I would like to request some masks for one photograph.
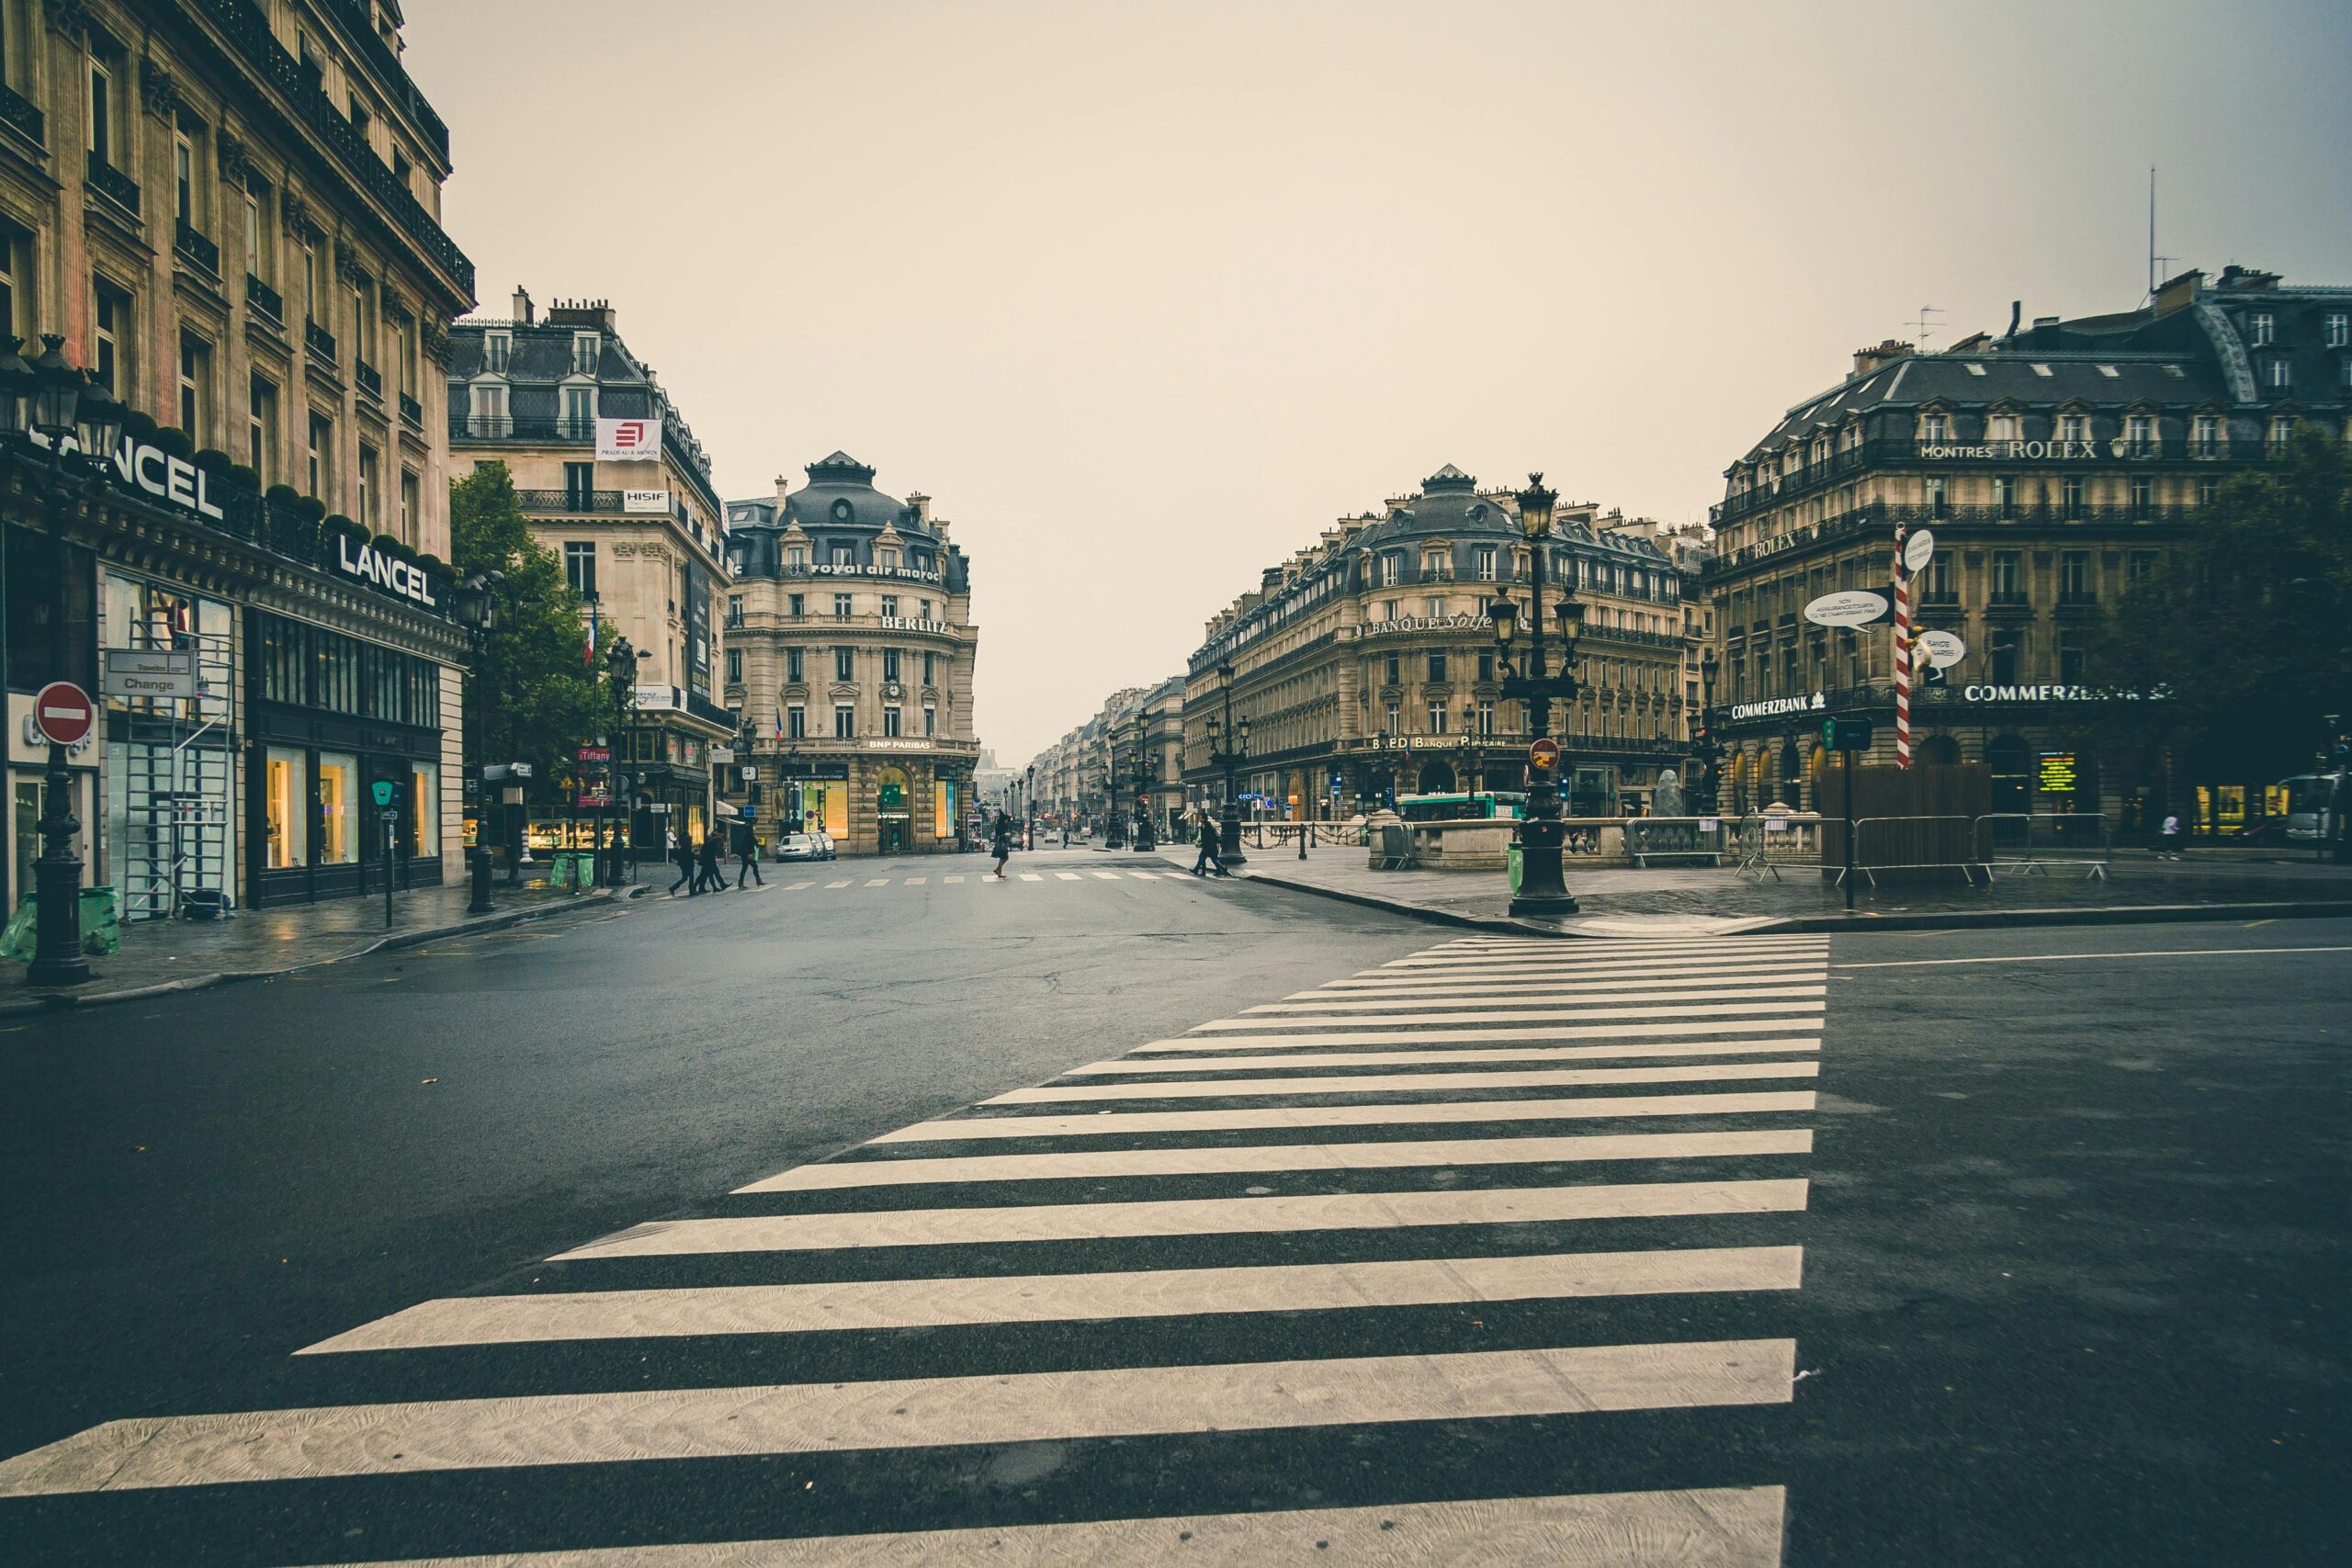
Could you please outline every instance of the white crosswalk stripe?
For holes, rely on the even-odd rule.
[[[519,1498],[558,1476],[609,1472],[613,1488],[632,1485],[638,1461],[683,1467],[849,1452],[901,1459],[987,1444],[1093,1445],[1181,1437],[1213,1465],[1235,1433],[1271,1445],[1366,1429],[1439,1445],[1487,1423],[1679,1410],[1678,1433],[1728,1408],[1787,1406],[1796,1380],[1796,1342],[1773,1336],[1773,1303],[1802,1288],[1811,1129],[1829,998],[1826,940],[1802,936],[1582,942],[1476,934],[1275,999],[1235,996],[1237,1011],[941,1117],[895,1129],[842,1156],[752,1180],[694,1213],[638,1225],[559,1252],[502,1292],[427,1299],[304,1348],[299,1366],[347,1395],[271,1408],[114,1419],[0,1463],[0,1497],[276,1483],[272,1509],[322,1511],[299,1490],[367,1477],[406,1518],[469,1519],[431,1487],[486,1473]],[[819,1513],[784,1538],[757,1488],[695,1482],[736,1527],[676,1547],[629,1535],[450,1556],[444,1526],[435,1562],[667,1568],[692,1564],[1332,1561],[1777,1565],[1787,1504],[1770,1448],[1745,1438],[1726,1461],[1672,1438],[1631,1490],[1567,1443],[1540,1495],[1418,1503],[1400,1475],[1396,1503],[1332,1508],[1279,1491],[1245,1507],[1192,1470],[1160,1471],[1140,1504],[1088,1496],[1080,1523],[1032,1524],[999,1516],[1006,1492],[951,1483],[953,1525],[896,1533],[831,1533]],[[984,886],[1184,880],[1177,872],[1096,869],[970,877]],[[489,1385],[449,1356],[547,1358],[546,1382]],[[825,880],[823,890],[961,886],[964,873]],[[647,1369],[660,1345],[690,1348],[704,1370],[673,1386]],[[1461,1342],[1461,1325],[1510,1314],[1509,1339]],[[1675,1302],[1668,1318],[1601,1314],[1653,1296]],[[1077,1333],[1100,1335],[1075,1363],[1057,1346]],[[1682,1324],[1611,1338],[1610,1324]]]

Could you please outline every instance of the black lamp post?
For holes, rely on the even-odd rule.
[[[1035,818],[1035,768],[1032,764],[1024,773],[1023,805],[1023,841],[1025,850],[1034,852]]]
[[[1584,609],[1569,581],[1556,608],[1563,647],[1560,673],[1548,673],[1543,627],[1547,547],[1557,493],[1543,486],[1541,473],[1531,473],[1529,487],[1517,495],[1521,530],[1530,547],[1532,606],[1527,671],[1507,674],[1501,684],[1503,696],[1520,698],[1528,708],[1530,739],[1539,742],[1550,738],[1552,698],[1566,704],[1577,693],[1572,664]],[[1562,915],[1575,913],[1579,906],[1566,887],[1561,864],[1564,832],[1558,779],[1566,773],[1566,757],[1555,755],[1553,766],[1534,766],[1532,750],[1527,813],[1517,829],[1522,856],[1521,886],[1509,906],[1512,915]],[[1514,601],[1498,597],[1489,607],[1500,648],[1508,656],[1519,612]]]
[[[464,739],[468,771],[476,782],[475,842],[468,856],[469,874],[469,914],[492,913],[492,859],[488,845],[491,801],[479,724],[478,709],[489,639],[497,626],[498,611],[493,584],[503,580],[501,571],[469,575],[451,594],[454,617],[467,629],[473,652],[469,690],[463,694]]]
[[[614,689],[615,728],[611,744],[605,812],[606,831],[598,837],[611,839],[611,854],[604,886],[617,887],[621,882],[621,821],[616,810],[629,783],[622,773],[621,759],[628,745],[628,717],[640,657],[625,636],[617,637],[606,655],[607,671]]]
[[[1118,730],[1106,728],[1104,741],[1106,750],[1102,778],[1105,795],[1104,825],[1104,848],[1120,849],[1126,845],[1125,826],[1120,804],[1117,757]]]
[[[6,390],[7,418],[28,424],[49,443],[51,486],[50,505],[57,572],[49,650],[50,678],[62,681],[68,662],[68,582],[65,532],[68,476],[62,444],[71,436],[87,459],[106,464],[119,444],[124,411],[92,377],[63,361],[62,336],[46,334],[44,354],[19,373],[11,366]],[[51,743],[48,749],[42,814],[37,827],[44,847],[35,864],[36,945],[26,980],[30,987],[82,984],[96,977],[81,950],[79,904],[83,863],[73,843],[81,826],[73,810],[73,775],[66,747]]]
[[[1699,815],[1715,816],[1720,807],[1720,741],[1716,735],[1713,694],[1718,669],[1717,656],[1711,646],[1702,650],[1701,667],[1702,694],[1698,733],[1693,750],[1702,768],[1701,786],[1693,792]]]
[[[1139,851],[1151,852],[1157,849],[1156,833],[1151,816],[1150,797],[1149,736],[1155,716],[1147,712],[1136,721],[1135,769],[1136,793],[1133,847]]]
[[[1213,716],[1207,721],[1212,766],[1222,770],[1225,788],[1219,824],[1220,859],[1228,865],[1244,863],[1235,773],[1238,765],[1246,760],[1249,723],[1246,716],[1237,722],[1232,712],[1233,666],[1221,662],[1216,670],[1223,706],[1223,721]]]

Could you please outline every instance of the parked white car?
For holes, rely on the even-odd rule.
[[[823,831],[786,834],[778,840],[774,858],[777,861],[830,861],[836,858],[833,840]]]

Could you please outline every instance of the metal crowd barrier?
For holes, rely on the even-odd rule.
[[[1814,863],[1819,854],[1818,818],[1782,813],[1761,813],[1733,820],[1729,840],[1736,860],[1735,872],[1737,876],[1754,875],[1760,883],[1768,874],[1778,882],[1781,863]]]
[[[1996,868],[2021,875],[2046,874],[2052,865],[2082,868],[2086,880],[2106,880],[2113,859],[2113,831],[2103,813],[1991,813],[1976,818],[1989,879]]]
[[[1626,854],[1634,867],[1645,867],[1653,860],[1681,861],[1720,867],[1726,845],[1726,836],[1722,818],[1633,818],[1624,823]]]
[[[1858,818],[1852,822],[1854,869],[1874,891],[1878,887],[1877,872],[1894,870],[1961,870],[1970,886],[1974,886],[1976,874],[1981,870],[1989,887],[1993,876],[1988,854],[1979,854],[1978,826],[1983,819],[1963,815]],[[1873,838],[1894,840],[1882,849],[1893,858],[1874,860],[1866,852]],[[1843,886],[1847,874],[1841,863],[1833,885]],[[1962,852],[1957,855],[1936,852],[1953,848]],[[1906,844],[1901,836],[1912,835]]]

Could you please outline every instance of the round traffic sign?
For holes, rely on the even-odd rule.
[[[1558,741],[1548,737],[1537,739],[1530,747],[1530,765],[1535,770],[1548,772],[1557,768],[1561,754]]]
[[[53,682],[40,689],[35,699],[34,709],[38,729],[51,743],[63,747],[78,744],[91,733],[95,720],[94,704],[88,694],[75,684],[66,682]]]
[[[1907,571],[1914,573],[1923,571],[1932,559],[1936,542],[1932,531],[1923,528],[1909,533],[1905,540],[1903,554],[1904,564]]]
[[[1866,591],[1849,590],[1837,592],[1815,598],[1805,606],[1804,614],[1806,619],[1819,625],[1852,626],[1872,623],[1885,616],[1890,606],[1884,595]]]

